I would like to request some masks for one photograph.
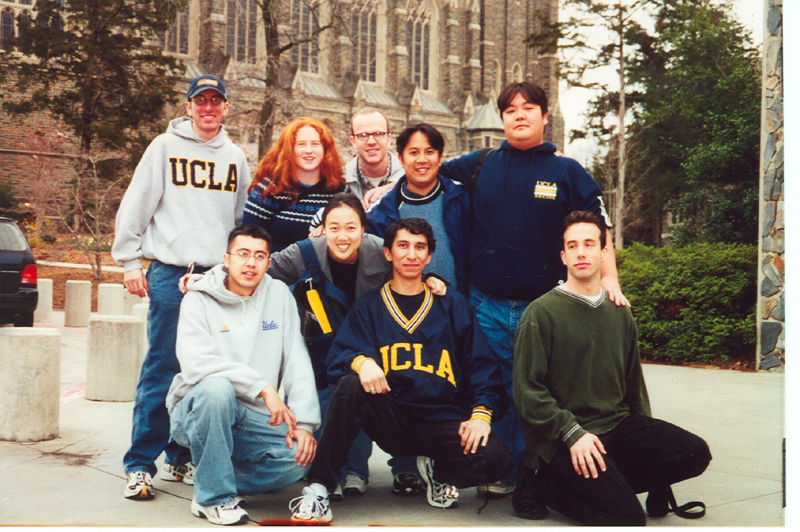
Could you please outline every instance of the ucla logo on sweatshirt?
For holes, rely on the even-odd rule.
[[[262,331],[267,331],[274,330],[278,329],[278,326],[273,319],[270,321],[262,321]]]
[[[196,189],[204,189],[231,192],[236,192],[238,183],[238,171],[235,163],[229,163],[227,174],[224,180],[215,181],[215,174],[216,166],[214,162],[194,159],[190,161],[185,158],[169,157],[172,183],[178,187],[190,186]],[[221,172],[224,174],[224,167]]]
[[[537,181],[534,192],[536,198],[539,198],[555,200],[557,193],[557,187],[555,183],[541,181]]]
[[[230,330],[227,325],[223,325],[220,331],[222,333],[226,333],[230,332]]]

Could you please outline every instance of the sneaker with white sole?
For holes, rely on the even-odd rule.
[[[477,492],[479,497],[489,497],[496,498],[503,497],[514,492],[515,490],[515,486],[509,484],[502,480],[491,483],[477,486]]]
[[[337,485],[335,491],[329,496],[331,501],[334,502],[339,502],[343,500],[343,493],[342,486],[338,484]]]
[[[327,523],[333,520],[328,497],[319,496],[312,487],[305,487],[300,496],[290,501],[289,507],[292,512],[291,523]]]
[[[190,462],[182,465],[176,466],[165,463],[163,464],[159,474],[161,480],[172,482],[182,482],[188,485],[194,485],[193,474],[196,468],[193,463]]]
[[[356,475],[350,474],[352,475],[347,475],[344,486],[343,491],[344,495],[351,496],[363,495],[366,491],[366,484],[365,480],[360,477]]]
[[[417,467],[420,473],[422,481],[426,486],[427,499],[430,505],[439,508],[454,508],[458,507],[460,495],[456,487],[448,484],[438,482],[433,479],[433,469],[434,463],[430,458],[422,456],[417,456]]]
[[[224,505],[208,506],[201,506],[193,497],[191,505],[191,512],[197,517],[205,517],[210,523],[218,525],[234,525],[243,523],[249,520],[249,515],[240,505],[242,498],[237,496],[232,500]]]
[[[407,473],[401,473],[393,477],[392,493],[398,495],[415,495],[425,490],[425,488],[420,478],[413,474]]]
[[[127,484],[124,493],[125,498],[136,500],[149,500],[154,498],[154,492],[151,475],[147,472],[143,471],[135,471],[137,472],[132,472],[127,475]]]

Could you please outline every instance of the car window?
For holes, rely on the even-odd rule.
[[[5,251],[23,251],[27,250],[27,245],[24,236],[16,226],[8,223],[0,223],[0,250]]]

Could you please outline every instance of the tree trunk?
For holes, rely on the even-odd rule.
[[[264,25],[266,48],[265,90],[259,120],[258,156],[260,161],[272,145],[273,128],[277,99],[280,89],[278,72],[281,52],[276,20],[272,0],[263,0],[258,3],[261,9]]]
[[[623,249],[624,243],[624,211],[626,166],[627,162],[626,145],[626,129],[625,125],[626,103],[625,65],[624,46],[624,25],[622,0],[619,0],[619,71],[620,82],[619,101],[618,160],[618,178],[615,209],[615,250]]]

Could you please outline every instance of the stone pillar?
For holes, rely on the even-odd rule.
[[[759,295],[757,317],[757,331],[758,337],[756,359],[758,369],[769,369],[785,365],[785,270],[784,179],[783,44],[782,28],[783,24],[782,0],[765,0],[765,19],[762,93],[760,214],[759,279]]]
[[[92,285],[90,281],[66,280],[65,303],[65,327],[85,327],[88,325],[91,312],[91,301]]]
[[[91,319],[89,323],[89,339],[87,363],[86,398],[90,400],[105,401],[132,401],[135,397],[135,392],[142,360],[144,327],[144,323],[140,318],[131,316],[99,316]]]
[[[60,333],[57,329],[43,328],[0,328],[0,402],[0,440],[24,441],[38,441],[52,439],[58,437],[60,387]]]
[[[124,296],[125,288],[119,284],[107,284],[103,283],[98,285],[98,302],[97,307],[98,315],[125,315]]]
[[[34,321],[38,323],[48,323],[52,320],[53,302],[53,281],[50,279],[38,279],[37,289],[38,291],[38,300],[37,307],[34,314]]]
[[[149,348],[149,341],[147,329],[147,320],[149,309],[149,298],[144,298],[142,303],[134,305],[132,311],[131,316],[142,319],[143,323],[145,324],[143,332],[143,348],[142,359],[143,361]]]
[[[144,298],[134,295],[129,292],[123,286],[124,298],[124,315],[133,315],[133,310],[136,305],[144,303],[149,305],[149,298],[146,297]]]

